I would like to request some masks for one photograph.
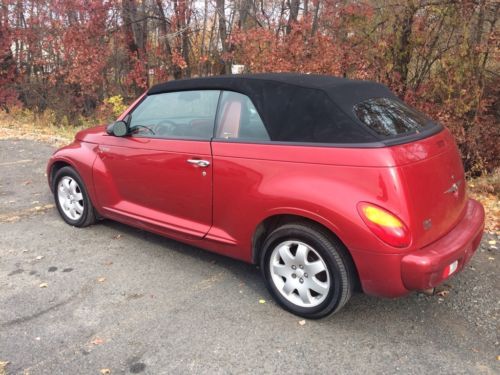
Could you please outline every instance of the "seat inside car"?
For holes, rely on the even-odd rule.
[[[239,134],[240,122],[242,113],[243,105],[242,101],[238,98],[232,98],[224,103],[222,113],[217,132],[217,138],[238,138]]]
[[[231,98],[224,103],[223,106],[217,132],[217,138],[223,138],[228,139],[232,138],[268,140],[269,138],[265,128],[261,122],[257,113],[254,120],[252,118],[252,114],[249,108],[250,103],[246,97],[241,96]]]

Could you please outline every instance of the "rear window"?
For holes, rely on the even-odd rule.
[[[361,122],[381,136],[388,137],[392,137],[400,135],[406,135],[414,133],[419,133],[425,130],[433,128],[437,126],[431,119],[422,113],[397,100],[388,98],[374,98],[362,102],[354,106],[354,113]]]
[[[371,142],[376,141],[375,137],[361,126],[357,124],[333,103],[329,97],[323,92],[318,90],[293,87],[292,92],[281,95],[276,94],[270,101],[272,105],[271,114],[278,117],[274,123],[279,126],[267,127],[273,141],[287,142],[335,144],[350,144]]]

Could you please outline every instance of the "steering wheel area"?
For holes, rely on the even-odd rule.
[[[131,133],[141,135],[139,134],[144,133],[154,135],[156,134],[152,127],[144,125],[134,125],[131,129]]]
[[[161,120],[155,125],[156,134],[161,135],[173,135],[175,132],[177,128],[177,124],[174,122],[170,120]]]

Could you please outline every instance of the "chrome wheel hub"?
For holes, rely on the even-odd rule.
[[[72,177],[68,176],[64,176],[59,182],[57,189],[57,195],[60,206],[62,209],[62,211],[66,217],[72,220],[79,220],[84,212],[84,204],[83,195],[80,187],[76,181]]]
[[[273,283],[283,297],[293,304],[303,307],[313,307],[318,305],[324,301],[330,289],[331,283],[329,272],[325,262],[317,251],[307,244],[299,241],[285,241],[276,246],[273,250],[269,262],[270,272]]]

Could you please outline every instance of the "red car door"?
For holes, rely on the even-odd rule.
[[[98,156],[94,165],[94,177],[99,205],[104,212],[118,219],[137,220],[160,231],[171,231],[201,238],[207,233],[212,224],[212,160],[210,142],[212,135],[219,92],[213,90],[158,94],[147,96],[133,111],[129,120],[131,133],[123,138],[104,134],[97,150]]]

